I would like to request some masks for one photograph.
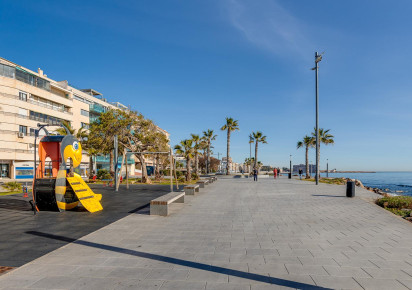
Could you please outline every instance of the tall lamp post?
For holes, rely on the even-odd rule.
[[[290,180],[292,177],[292,155],[290,155],[290,170],[288,178],[289,177]]]
[[[248,167],[249,174],[251,170],[250,171],[251,167],[251,147],[254,142],[253,136],[251,135],[249,135],[250,152],[249,165],[249,169]]]
[[[327,160],[327,165],[326,176],[328,179],[328,171],[329,173],[328,164],[328,158]]]
[[[321,55],[317,52],[315,52],[315,67],[311,69],[315,71],[316,75],[315,79],[316,85],[316,178],[315,176],[317,186],[319,183],[319,123],[318,125],[319,121],[318,108],[319,110],[318,101],[318,64],[322,59],[323,52]]]

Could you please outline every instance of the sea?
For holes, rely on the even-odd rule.
[[[378,188],[384,191],[394,195],[407,195],[412,196],[412,172],[377,172],[375,173],[329,173],[329,177],[342,177],[360,180],[364,185],[369,187]],[[326,173],[321,173],[321,177],[326,177]]]

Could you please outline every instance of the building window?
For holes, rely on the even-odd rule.
[[[89,112],[85,110],[81,109],[81,115],[88,117],[89,117]]]
[[[22,133],[25,137],[27,134],[27,126],[25,126],[19,125],[19,133]]]
[[[23,92],[19,92],[19,100],[21,100],[27,102],[27,93]]]
[[[32,111],[30,111],[30,117],[28,117],[32,120],[40,121],[41,122],[45,122],[52,125],[60,125],[61,121],[61,119],[44,114]]]

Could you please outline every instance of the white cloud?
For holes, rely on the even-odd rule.
[[[312,46],[309,41],[304,32],[304,28],[302,23],[274,0],[226,0],[226,6],[231,24],[237,29],[243,33],[247,40],[259,47],[277,55],[286,54],[299,54],[299,56],[307,55],[308,51]]]

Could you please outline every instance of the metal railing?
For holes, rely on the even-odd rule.
[[[28,97],[27,101],[23,100],[20,99],[19,96],[17,96],[5,93],[0,93],[0,95],[5,97],[8,98],[15,99],[24,102],[36,105],[50,109],[61,112],[66,114],[73,115],[73,113],[65,110],[62,108],[52,106],[54,105],[46,104],[42,103],[38,101],[30,100]]]

